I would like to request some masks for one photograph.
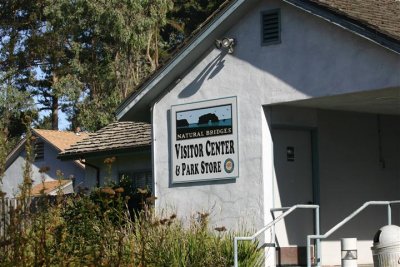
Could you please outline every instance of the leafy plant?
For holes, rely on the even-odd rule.
[[[210,214],[203,212],[199,212],[187,222],[179,219],[176,214],[164,215],[157,216],[149,203],[154,199],[145,197],[142,210],[135,213],[133,221],[126,207],[126,199],[119,188],[104,187],[97,190],[90,196],[79,194],[70,197],[58,198],[56,202],[50,201],[44,196],[34,201],[35,209],[31,212],[24,212],[19,208],[9,210],[12,222],[8,227],[6,242],[0,242],[0,250],[3,254],[0,258],[0,266],[136,266],[145,267],[174,266],[190,267],[197,266],[213,266],[220,267],[233,265],[233,237],[239,234],[222,227],[211,229],[208,222]],[[239,258],[240,266],[262,266],[263,260],[263,250],[258,249],[256,244],[242,241],[239,245]],[[148,193],[144,189],[141,193]]]

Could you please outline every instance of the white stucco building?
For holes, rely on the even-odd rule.
[[[196,35],[119,107],[117,114],[119,121],[146,121],[152,124],[151,138],[153,185],[157,209],[175,209],[181,217],[205,210],[211,212],[214,225],[235,229],[242,225],[257,230],[272,220],[270,208],[312,203],[320,205],[322,234],[365,202],[372,200],[400,200],[400,79],[400,2],[393,0],[378,1],[322,0],[305,1],[295,0],[233,0],[199,30]],[[322,243],[322,265],[340,265],[340,237],[358,237],[358,264],[369,264],[373,262],[370,249],[375,231],[387,223],[385,209],[381,207],[370,207]],[[276,227],[276,248],[266,249],[266,265],[303,264],[306,236],[313,233],[313,215],[311,211],[297,211]],[[399,208],[392,207],[393,224],[400,224]],[[216,41],[226,37],[235,42],[226,48]],[[264,242],[274,242],[272,235],[267,231]],[[202,167],[204,162],[213,165],[207,173]],[[217,111],[218,107],[226,107],[228,114]],[[201,115],[209,116],[202,123]],[[196,120],[191,121],[190,116],[195,116]]]
[[[67,149],[72,145],[88,136],[86,133],[77,133],[64,131],[37,129],[32,129],[32,136],[34,137],[31,141],[32,151],[34,155],[31,167],[31,177],[33,186],[40,186],[44,180],[50,184],[54,181],[62,179],[68,179],[72,181],[62,185],[67,187],[63,193],[70,193],[82,185],[85,174],[85,166],[81,163],[77,161],[63,162],[57,158],[58,154]],[[2,192],[4,192],[6,197],[11,198],[19,195],[21,186],[24,178],[24,167],[26,163],[26,151],[25,149],[26,141],[25,137],[7,156],[6,160],[4,176],[2,177],[0,187]],[[58,184],[54,183],[56,188]],[[55,186],[48,186],[52,188]]]

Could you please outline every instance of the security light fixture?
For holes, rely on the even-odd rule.
[[[234,51],[234,47],[236,43],[234,38],[230,38],[226,37],[221,40],[218,40],[218,38],[215,42],[215,45],[217,49],[223,49],[221,48],[228,49],[228,53],[232,54]]]

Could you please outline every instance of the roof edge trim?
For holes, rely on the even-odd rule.
[[[7,155],[5,163],[5,170],[7,170],[17,158],[19,153],[25,148],[26,138],[23,138],[14,148],[11,152]]]
[[[63,161],[68,160],[77,160],[85,158],[93,157],[97,157],[105,155],[111,156],[114,155],[126,154],[142,152],[146,151],[150,151],[151,145],[143,145],[141,146],[131,147],[120,149],[108,149],[100,151],[95,151],[78,153],[58,154],[57,158]]]

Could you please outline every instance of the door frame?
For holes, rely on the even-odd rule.
[[[270,129],[272,143],[273,154],[272,163],[275,170],[275,155],[273,135],[273,130],[281,130],[304,131],[309,133],[311,146],[311,170],[312,194],[312,198],[313,204],[320,205],[320,183],[319,168],[318,129],[317,127],[312,127],[293,125],[271,124]],[[275,179],[272,179],[273,206],[275,207]],[[277,261],[278,257],[283,257],[275,254],[275,263],[278,267]],[[313,221],[315,222],[315,215],[316,217],[315,210],[313,212]],[[273,227],[273,235],[276,237],[275,227]],[[314,223],[313,227],[315,232],[316,225]],[[306,254],[304,250],[302,254]],[[302,252],[297,251],[298,254]],[[285,266],[280,264],[279,264],[279,266]],[[297,263],[300,264],[300,262]]]
[[[305,131],[310,133],[311,143],[311,164],[312,168],[311,172],[312,176],[312,200],[314,205],[320,205],[320,188],[319,165],[318,142],[318,127],[312,127],[292,125],[272,124],[270,127],[271,132],[271,136],[273,147],[274,145],[272,130],[286,130],[301,131]],[[274,179],[272,179],[272,183],[273,195],[275,195],[274,188]],[[272,161],[275,169],[275,163],[274,152],[273,155]],[[273,204],[275,208],[275,200]],[[272,150],[274,151],[274,146]]]

